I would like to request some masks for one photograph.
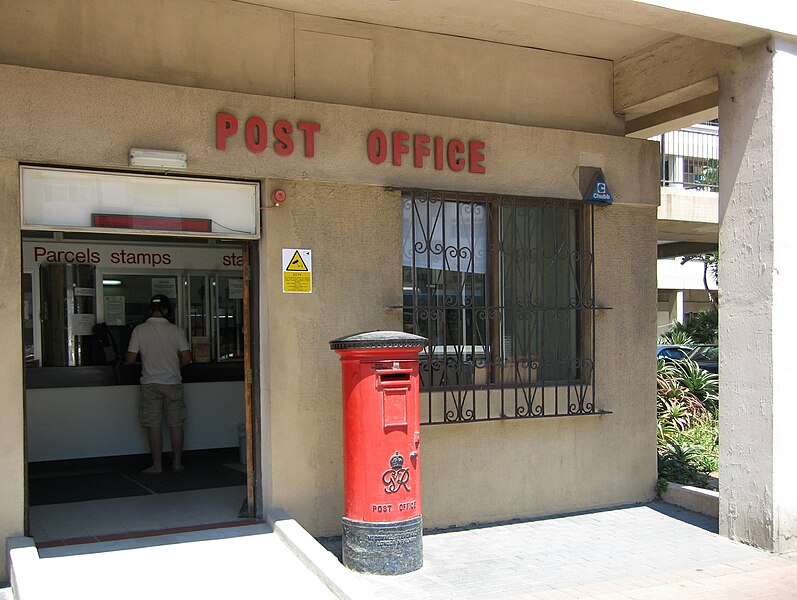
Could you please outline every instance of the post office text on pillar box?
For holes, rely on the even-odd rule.
[[[420,132],[388,131],[373,128],[362,142],[366,158],[375,165],[409,166],[420,169],[426,168],[438,171],[466,172],[476,174],[484,174],[486,170],[484,163],[486,155],[485,143],[481,140],[452,138]],[[216,116],[216,149],[223,151],[236,144],[241,144],[250,152],[256,155],[270,150],[283,157],[291,156],[295,152],[303,152],[304,158],[313,159],[316,155],[317,141],[323,133],[321,124],[311,121],[278,119],[271,121],[259,116],[250,116],[241,123],[235,115],[220,111]]]

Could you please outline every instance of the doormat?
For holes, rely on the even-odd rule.
[[[124,475],[138,484],[154,493],[159,494],[198,490],[205,489],[246,485],[246,474],[219,464],[212,464],[208,465],[187,465],[184,471],[176,472],[166,470],[161,474],[155,475],[140,473],[127,473]]]
[[[187,466],[185,471],[177,472],[167,470],[158,475],[150,475],[139,472],[113,473],[86,473],[78,475],[43,477],[30,477],[29,482],[29,502],[31,506],[68,503],[159,494],[246,485],[246,474],[234,469],[218,464]]]
[[[58,477],[34,478],[29,479],[29,502],[31,506],[89,501],[125,497],[148,495],[153,493],[119,473],[93,473],[87,474]]]

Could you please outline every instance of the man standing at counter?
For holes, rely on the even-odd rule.
[[[141,355],[142,369],[139,413],[141,426],[147,428],[149,445],[153,463],[144,473],[159,474],[163,472],[162,455],[162,438],[161,423],[164,417],[170,429],[170,437],[173,453],[172,468],[175,472],[183,470],[182,457],[186,408],[183,396],[182,380],[180,368],[190,362],[190,347],[182,329],[167,320],[172,310],[169,298],[163,295],[154,295],[149,304],[150,316],[145,323],[139,325],[133,330],[126,356],[127,365],[135,363],[137,354]]]

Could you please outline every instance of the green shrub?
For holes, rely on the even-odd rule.
[[[691,338],[694,344],[713,344],[718,342],[718,312],[715,308],[711,307],[689,315],[684,324],[675,320],[672,324],[671,334],[682,334]]]
[[[699,456],[699,450],[685,443],[683,445],[671,439],[663,448],[660,447],[658,455],[658,465],[659,477],[664,478],[668,481],[682,484],[705,485],[708,481],[709,472],[703,471]]]
[[[681,360],[673,363],[672,366],[674,373],[680,385],[691,393],[701,402],[702,406],[713,414],[716,414],[718,404],[719,382],[718,375],[709,372],[701,368],[693,360]]]
[[[718,395],[718,381],[716,376],[701,370],[693,361],[659,361],[657,379],[657,442],[659,478],[681,484],[706,485],[710,473],[718,470],[718,421],[717,417]]]
[[[719,467],[719,461],[718,450],[719,440],[718,419],[712,418],[700,422],[694,427],[682,433],[683,437],[689,440],[696,452],[696,457],[699,469],[701,471],[709,474],[718,471]]]

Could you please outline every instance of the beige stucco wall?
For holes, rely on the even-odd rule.
[[[224,90],[396,110],[622,135],[624,123],[613,111],[612,62],[458,37],[316,17],[239,2],[215,0],[79,0],[4,0],[0,22],[0,63]]]
[[[263,295],[268,311],[267,337],[260,342],[267,347],[270,375],[262,392],[270,397],[270,421],[273,506],[285,507],[312,531],[335,532],[343,509],[341,384],[338,355],[328,347],[332,339],[360,331],[378,329],[401,330],[400,312],[384,308],[401,304],[401,195],[380,187],[303,182],[269,181],[269,189],[278,186],[286,191],[290,200],[265,214],[266,277]],[[313,294],[283,294],[281,248],[312,248]]]
[[[649,349],[655,330],[655,268],[652,272],[648,263],[655,262],[655,207],[614,207],[595,210],[596,304],[612,309],[596,313],[596,409],[610,411],[611,415],[424,427],[422,433],[424,452],[424,525],[435,527],[525,516],[562,513],[585,508],[652,499],[656,475],[654,385],[656,364]],[[636,260],[629,261],[627,240],[633,239]],[[651,332],[648,337],[639,334],[645,331]]]
[[[261,409],[264,415],[262,496],[266,507],[284,507],[314,533],[334,533],[339,525],[342,486],[339,369],[336,355],[327,348],[329,339],[368,327],[399,327],[398,315],[382,307],[400,303],[400,204],[388,188],[401,186],[570,198],[578,198],[578,166],[602,166],[616,204],[596,211],[597,303],[614,307],[598,315],[598,408],[613,411],[610,416],[424,428],[425,508],[429,526],[524,515],[540,514],[650,498],[655,478],[653,362],[646,359],[655,329],[655,217],[658,200],[658,144],[612,136],[406,113],[0,65],[0,119],[6,126],[0,142],[0,157],[12,161],[0,174],[8,217],[0,248],[10,256],[18,250],[15,161],[125,169],[130,146],[185,150],[191,174],[254,178],[263,181],[267,191],[280,184],[289,194],[280,208],[263,210],[264,238],[261,251]],[[475,174],[370,164],[365,153],[365,136],[374,127],[485,141],[487,173]],[[226,153],[215,149],[215,114],[221,110],[266,118],[306,119],[321,123],[314,160],[305,158],[299,150],[284,158],[269,150],[261,154],[248,153],[240,137],[232,139]],[[21,386],[18,363],[0,369],[0,395],[7,406],[2,426],[19,438],[0,476],[19,483],[1,509],[7,513],[0,527],[15,531],[21,521]],[[314,294],[307,296],[283,295],[279,288],[279,248],[308,247],[314,251]],[[7,287],[6,321],[13,324],[19,313],[19,287]],[[480,477],[466,483],[468,499],[447,508],[443,502],[474,471]],[[18,278],[18,260],[9,267]],[[549,460],[531,458],[544,451]]]
[[[656,477],[654,380],[656,364],[643,330],[655,334],[655,259],[655,207],[616,206],[595,211],[596,296],[598,305],[612,308],[598,313],[596,328],[597,408],[613,414],[601,416],[429,426],[422,427],[424,526],[435,527],[556,513],[652,499]],[[364,330],[401,328],[399,314],[383,307],[400,304],[401,205],[398,194],[381,188],[269,180],[269,188],[281,187],[291,200],[265,214],[267,275],[264,293],[268,316],[268,338],[260,341],[268,353],[270,376],[263,383],[263,394],[269,396],[273,506],[286,507],[307,528],[317,534],[337,534],[343,508],[342,425],[338,356],[327,347],[332,338]],[[313,248],[314,293],[308,296],[281,293],[281,248]],[[634,261],[627,261],[629,239],[634,239]]]
[[[578,166],[602,167],[616,203],[658,205],[658,189],[639,173],[651,174],[659,167],[658,143],[629,138],[397,112],[201,89],[0,65],[0,113],[9,125],[0,144],[0,156],[16,157],[24,161],[126,168],[130,147],[176,149],[187,153],[190,173],[255,178],[276,177],[354,182],[391,186],[396,185],[580,199]],[[366,137],[373,128],[439,135],[445,138],[478,139],[485,143],[485,175],[413,167],[408,156],[401,167],[371,164],[366,157]],[[298,135],[296,151],[289,157],[280,157],[271,149],[257,155],[248,151],[243,140],[244,121],[250,115],[259,115],[272,125],[276,119],[316,121],[323,127],[316,137],[315,159],[304,158]],[[216,113],[222,111],[234,113],[240,121],[239,132],[223,153],[215,148]]]

